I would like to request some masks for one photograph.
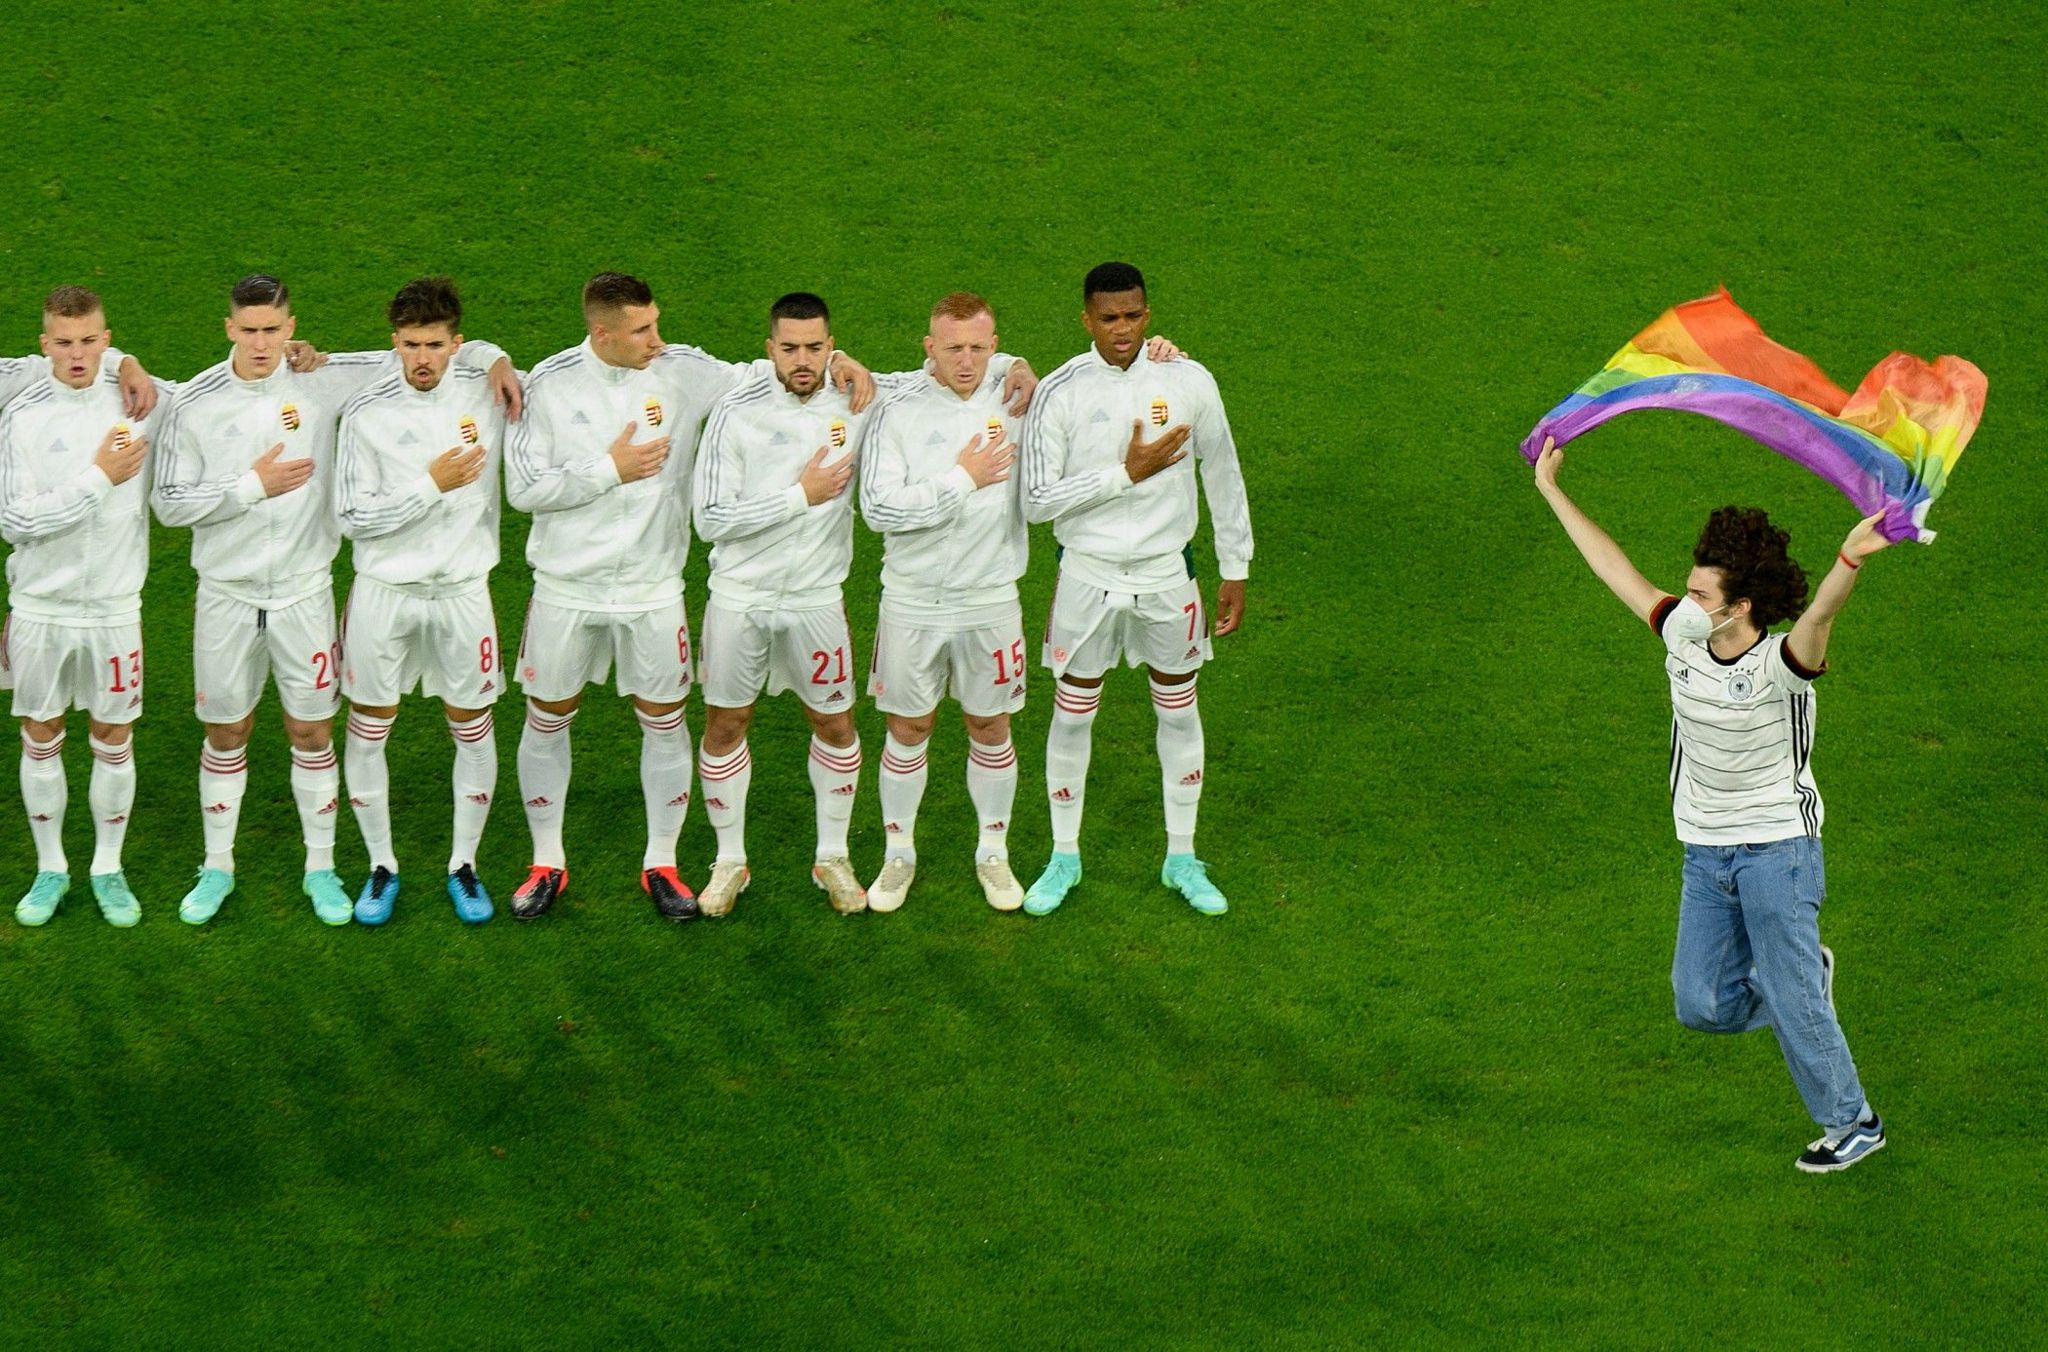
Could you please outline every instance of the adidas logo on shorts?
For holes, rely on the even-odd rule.
[[[838,702],[843,702],[845,697],[842,691],[834,690],[827,698],[827,703]]]

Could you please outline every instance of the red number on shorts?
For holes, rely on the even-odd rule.
[[[1189,629],[1188,636],[1190,643],[1196,639],[1196,630],[1199,619],[1199,602],[1190,602],[1182,608],[1189,618]]]
[[[109,688],[111,693],[126,693],[132,689],[139,689],[142,682],[142,663],[140,650],[136,650],[127,655],[127,684],[123,684],[122,658],[114,655],[108,659],[112,672],[112,683]]]
[[[811,656],[817,664],[811,679],[812,683],[822,685],[844,682],[847,678],[845,648],[836,648],[829,653],[821,650],[814,650]],[[836,662],[837,675],[829,677],[826,674],[827,670],[834,667]]]
[[[686,666],[690,660],[687,627],[678,627],[677,638],[679,661]]]
[[[480,666],[480,671],[484,673],[492,672],[495,662],[495,647],[493,637],[486,636],[480,640],[479,648]]]
[[[1000,686],[1022,677],[1025,666],[1024,642],[1021,638],[1012,644],[1007,654],[1001,649],[991,651],[996,664],[996,674],[993,684]],[[1009,664],[1015,671],[1006,674],[1006,656]]]
[[[312,655],[312,664],[315,676],[315,690],[323,690],[329,688],[332,684],[333,659],[330,652],[322,651]]]

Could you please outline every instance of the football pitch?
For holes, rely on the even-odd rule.
[[[1257,541],[1246,620],[1200,680],[1208,754],[1200,849],[1233,908],[1207,920],[1160,886],[1160,786],[1142,677],[1112,675],[1097,725],[1081,888],[1050,918],[994,915],[975,889],[959,719],[940,719],[913,895],[900,914],[836,917],[808,880],[813,812],[797,706],[765,703],[753,730],[752,887],[728,920],[664,924],[639,892],[638,730],[623,700],[594,692],[574,730],[569,901],[532,926],[504,913],[529,858],[515,783],[516,705],[500,709],[501,784],[479,864],[500,918],[466,929],[441,895],[451,746],[434,704],[406,702],[389,753],[405,893],[388,927],[327,930],[309,912],[274,694],[258,714],[234,898],[203,930],[174,914],[199,858],[188,535],[157,528],[144,612],[151,678],[127,867],[145,919],[117,932],[92,911],[83,719],[70,736],[72,900],[40,931],[0,918],[0,1345],[516,1346],[1986,1346],[2029,1342],[2048,1270],[2040,1143],[2044,1029],[2042,561],[2048,51],[2035,5],[1516,3],[711,5],[460,1],[250,10],[185,1],[11,12],[0,92],[0,352],[34,351],[41,294],[70,281],[104,294],[115,343],[173,379],[222,359],[226,287],[258,268],[288,280],[302,336],[335,351],[385,345],[384,302],[423,271],[461,282],[466,328],[530,365],[582,338],[577,288],[608,267],[652,283],[668,340],[752,357],[778,293],[821,291],[839,344],[879,371],[913,367],[931,301],[964,286],[992,300],[1004,346],[1048,373],[1081,348],[1080,277],[1111,257],[1145,269],[1154,324],[1216,373],[1241,451]],[[1815,1179],[1791,1167],[1813,1129],[1769,1034],[1714,1039],[1676,1024],[1668,978],[1681,862],[1666,795],[1669,699],[1659,646],[1584,568],[1514,450],[1531,423],[1662,309],[1717,285],[1848,387],[1890,349],[1965,355],[1990,376],[1986,418],[1930,521],[1942,539],[1878,555],[1834,630],[1816,737],[1842,1023],[1892,1143],[1851,1173]],[[1820,480],[1702,418],[1626,418],[1571,447],[1564,482],[1657,583],[1677,590],[1709,509],[1766,505],[1816,578],[1857,513]],[[1012,853],[1027,882],[1049,849],[1041,773],[1052,683],[1034,668]],[[864,704],[855,866],[878,868],[881,717]],[[502,642],[515,644],[528,594],[524,515],[509,510],[494,594]],[[0,775],[0,897],[10,904],[35,867],[13,775]],[[847,600],[862,655],[873,631],[881,541],[861,525]],[[1050,533],[1036,528],[1023,604],[1034,635],[1055,574]],[[682,835],[683,876],[701,883],[712,832],[695,807]],[[338,852],[352,889],[364,868],[352,821]],[[687,575],[693,622],[705,602],[702,544]]]

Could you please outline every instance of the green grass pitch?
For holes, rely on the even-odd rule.
[[[151,684],[129,861],[145,923],[113,932],[83,890],[40,932],[0,919],[0,1343],[12,1346],[1147,1346],[1983,1346],[2028,1342],[2048,1272],[2040,1142],[2044,997],[2041,609],[2046,61],[2033,5],[1514,3],[672,5],[463,0],[246,9],[190,1],[13,10],[0,89],[0,351],[33,349],[39,295],[63,281],[103,291],[117,342],[172,377],[219,360],[226,285],[257,267],[291,282],[303,335],[337,350],[383,343],[382,303],[410,275],[452,272],[483,335],[530,363],[579,339],[576,287],[607,266],[653,282],[669,336],[731,357],[758,351],[768,300],[800,286],[829,296],[840,343],[881,369],[912,365],[929,301],[961,285],[992,297],[1006,345],[1048,371],[1080,348],[1078,279],[1103,258],[1130,257],[1151,277],[1155,323],[1216,371],[1243,451],[1258,539],[1247,622],[1201,682],[1210,759],[1201,846],[1234,909],[1204,921],[1158,886],[1159,792],[1143,686],[1114,678],[1098,728],[1081,891],[1048,921],[992,916],[973,891],[958,720],[937,734],[917,893],[897,916],[837,919],[807,881],[811,812],[798,713],[782,700],[756,724],[752,890],[726,924],[663,925],[638,893],[637,733],[621,701],[594,697],[577,726],[569,827],[575,899],[542,925],[459,927],[440,892],[450,744],[432,705],[407,703],[391,751],[407,893],[385,931],[323,929],[297,894],[298,847],[273,699],[252,745],[238,894],[204,931],[174,920],[198,853],[186,538],[159,530],[145,610]],[[1657,647],[1581,566],[1513,450],[1530,423],[1661,309],[1721,282],[1774,333],[1850,384],[1891,347],[1968,355],[1991,376],[1988,416],[1933,518],[1943,539],[1876,558],[1835,631],[1817,741],[1844,1026],[1893,1143],[1852,1174],[1814,1180],[1790,1167],[1811,1131],[1770,1037],[1706,1038],[1675,1025],[1667,979],[1680,863],[1663,788],[1668,702]],[[1768,505],[1818,570],[1855,517],[1827,486],[1709,422],[1666,415],[1620,421],[1570,450],[1566,483],[1655,580],[1676,586],[1704,512],[1729,500]],[[508,704],[482,873],[503,901],[526,862]],[[1050,686],[1039,672],[1020,729],[1019,873],[1043,860],[1042,755]],[[0,777],[0,875],[9,901],[34,865],[11,774]],[[504,643],[520,631],[525,520],[510,512],[495,593]],[[880,719],[867,709],[856,863],[876,868]],[[864,528],[847,597],[865,651],[881,550]],[[87,850],[83,730],[73,727],[72,856]],[[1038,535],[1025,610],[1042,617],[1053,557]],[[711,833],[691,812],[684,873],[701,881]],[[344,878],[363,873],[352,823],[341,834]]]

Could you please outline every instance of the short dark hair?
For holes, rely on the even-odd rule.
[[[98,294],[82,286],[67,285],[57,287],[46,296],[43,306],[44,314],[57,317],[82,318],[104,310],[102,299]]]
[[[582,306],[587,319],[599,312],[616,312],[628,306],[645,306],[653,303],[654,295],[647,283],[635,276],[619,272],[601,272],[587,280],[582,293]]]
[[[1789,532],[1772,524],[1763,509],[1726,506],[1711,513],[1692,554],[1696,565],[1717,570],[1722,574],[1724,598],[1730,602],[1746,599],[1752,603],[1752,618],[1760,630],[1800,614],[1807,604],[1808,582],[1801,566],[1788,555]]]
[[[231,311],[252,306],[271,306],[289,310],[289,290],[281,280],[272,274],[252,273],[238,280],[231,289],[230,298]]]
[[[1084,302],[1098,293],[1117,293],[1135,290],[1143,294],[1147,289],[1140,269],[1128,263],[1112,261],[1103,263],[1090,270],[1084,281]]]
[[[830,325],[829,309],[825,301],[817,294],[805,292],[795,292],[782,295],[770,308],[770,332],[772,333],[776,322],[783,319],[796,320],[820,319],[825,321],[828,329]]]
[[[443,276],[417,278],[401,287],[387,308],[388,319],[393,329],[446,323],[451,331],[459,329],[462,313],[462,306],[456,286],[450,278]]]

